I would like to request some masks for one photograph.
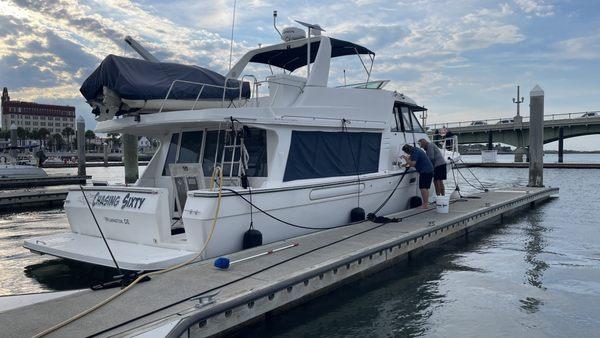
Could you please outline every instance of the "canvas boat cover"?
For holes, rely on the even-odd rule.
[[[108,55],[90,76],[82,84],[80,91],[88,102],[96,100],[103,94],[103,86],[107,87],[117,93],[122,99],[139,100],[149,100],[164,99],[167,94],[174,80],[182,80],[222,87],[220,88],[205,86],[199,99],[223,99],[223,88],[226,78],[222,75],[208,69],[196,66],[162,62],[154,62],[133,58],[122,57],[114,55]],[[176,82],[167,98],[174,100],[196,100],[202,86],[198,84]],[[225,98],[231,100],[239,98],[239,89],[226,89]],[[250,98],[250,83],[244,82],[242,92],[242,98]],[[240,80],[228,79],[227,87],[239,88]]]

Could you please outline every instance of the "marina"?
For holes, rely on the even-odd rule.
[[[453,203],[453,213],[441,215],[432,210],[424,211],[407,211],[394,216],[402,218],[402,222],[385,224],[366,223],[344,228],[329,230],[293,239],[299,246],[280,253],[256,259],[224,271],[217,270],[210,261],[195,263],[166,274],[153,277],[151,281],[142,283],[101,308],[53,333],[59,336],[134,334],[138,335],[146,332],[177,337],[187,333],[204,336],[223,332],[280,307],[320,294],[328,288],[361,275],[365,276],[418,252],[428,246],[467,234],[480,226],[499,220],[503,216],[534,206],[558,192],[555,188],[533,189],[515,189],[480,194]],[[2,319],[6,332],[34,335],[98,303],[119,291],[106,290],[102,291],[83,291],[59,299],[3,313]],[[291,242],[286,241],[231,255],[231,258],[241,258],[263,250],[276,248]],[[188,285],[188,287],[165,293],[169,285]],[[212,298],[208,304],[191,298],[202,296]],[[13,318],[25,317],[29,319],[16,322]],[[56,309],[58,303],[60,311],[49,311],[48,306]],[[144,293],[162,296],[145,297]],[[413,217],[424,213],[428,216]],[[196,308],[198,301],[201,307]]]
[[[82,0],[40,6],[9,0],[0,4],[1,45],[0,165],[0,337],[423,337],[595,337],[600,326],[600,243],[596,230],[599,163],[600,100],[593,94],[600,84],[592,75],[597,67],[596,4],[523,1],[493,4],[478,0],[441,10],[438,3],[392,4],[377,1],[310,5],[233,2],[213,4],[142,2],[133,0],[126,6]]]

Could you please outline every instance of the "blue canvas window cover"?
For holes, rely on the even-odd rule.
[[[88,101],[97,99],[102,93],[103,85],[116,92],[121,98],[135,100],[143,100],[164,99],[173,81],[182,80],[221,86],[225,84],[226,77],[208,69],[196,66],[162,62],[154,62],[133,58],[122,57],[114,55],[108,55],[81,86],[80,91]],[[184,100],[195,100],[201,88],[199,84],[193,84],[177,82],[169,94],[169,99]],[[205,86],[199,99],[223,99],[223,88],[218,88]],[[230,100],[239,98],[239,89],[226,89],[225,98]],[[250,98],[250,87],[248,82],[243,82],[242,98]],[[227,82],[227,87],[238,87],[240,82],[230,78]]]
[[[311,131],[292,131],[291,143],[283,181],[353,175],[371,173],[378,171],[381,141],[381,133],[361,132],[333,132]]]

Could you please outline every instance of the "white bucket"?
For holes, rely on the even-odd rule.
[[[439,213],[448,213],[449,211],[449,206],[450,196],[436,196],[436,211]]]

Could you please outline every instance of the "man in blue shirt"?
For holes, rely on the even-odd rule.
[[[422,198],[422,208],[428,208],[429,191],[432,181],[434,169],[431,162],[424,151],[407,144],[401,149],[410,156],[402,155],[402,156],[407,162],[407,166],[414,167],[419,173],[419,187]]]

